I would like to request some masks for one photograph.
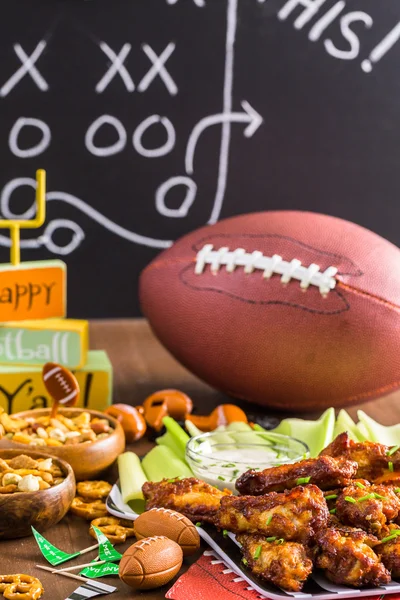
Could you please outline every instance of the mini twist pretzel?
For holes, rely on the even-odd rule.
[[[91,501],[86,499],[79,496],[76,496],[73,500],[70,507],[70,511],[74,514],[83,518],[87,520],[92,520],[97,518],[104,517],[108,514],[107,511],[106,506],[103,501],[99,499]]]
[[[116,544],[125,542],[127,538],[135,536],[135,532],[132,526],[132,521],[112,517],[104,517],[95,519],[91,522],[91,526],[89,530],[90,535],[96,539],[96,536],[92,526],[93,525],[99,529],[108,539],[112,544]]]
[[[99,499],[106,498],[111,491],[112,487],[108,482],[102,481],[82,481],[77,484],[77,494],[82,497],[86,499]]]
[[[3,592],[4,597],[8,600],[37,600],[42,596],[44,589],[41,583],[37,578],[23,574],[16,574],[14,575],[10,575],[0,576],[0,591]]]

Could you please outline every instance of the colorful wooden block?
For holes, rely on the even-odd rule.
[[[64,317],[66,313],[66,264],[58,260],[46,261],[25,262],[17,265],[5,264],[0,265],[0,322],[14,321],[60,317]]]
[[[0,326],[0,363],[18,365],[42,365],[47,362],[59,363],[70,368],[79,368],[84,366],[87,360],[88,344],[88,321],[68,319],[46,319],[44,320],[7,322]]]
[[[30,366],[0,365],[0,405],[8,414],[36,408],[50,407],[53,403],[46,390],[42,380],[42,367],[34,365]],[[88,361],[84,367],[74,371],[81,390],[78,406],[98,410],[103,410],[112,403],[112,366],[105,351],[97,350],[88,352]]]

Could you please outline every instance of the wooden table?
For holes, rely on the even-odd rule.
[[[119,402],[135,405],[141,404],[145,397],[156,390],[170,387],[182,389],[191,396],[199,413],[208,413],[218,404],[230,401],[226,396],[212,389],[192,375],[177,363],[155,339],[145,320],[98,321],[91,324],[91,348],[107,350],[114,368],[114,403]],[[78,587],[79,582],[45,572],[35,568],[35,564],[47,564],[41,556],[33,538],[25,538],[17,540],[3,541],[0,545],[0,574],[23,572],[39,577],[45,586],[45,598],[52,600],[63,600]],[[46,538],[53,544],[67,552],[72,552],[91,546],[95,541],[88,535],[88,524],[78,517],[67,516],[57,525],[45,532]],[[371,403],[358,405],[348,410],[354,418],[358,409],[366,410],[370,416],[385,424],[392,424],[400,421],[400,393],[396,392]],[[141,597],[153,600],[164,598],[166,592],[172,584],[151,592],[135,593],[118,579],[106,577],[101,580],[108,584],[117,586],[119,590],[110,596],[113,600],[136,597]],[[237,402],[248,413],[260,416],[268,416],[279,419],[285,415],[243,402]],[[139,454],[143,454],[152,446],[148,440],[143,440],[131,447]],[[185,560],[181,573],[198,557],[197,555],[191,560]],[[114,468],[109,474],[110,482],[116,478],[116,472]],[[132,541],[117,548],[122,553]],[[95,553],[85,555],[86,562],[95,557]],[[84,561],[78,558],[67,566]],[[317,413],[308,416],[317,417]]]

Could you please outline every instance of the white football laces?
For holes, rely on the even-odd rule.
[[[311,286],[316,286],[324,298],[336,285],[335,276],[338,270],[336,267],[330,266],[322,273],[319,266],[313,263],[307,267],[302,265],[300,260],[294,258],[290,262],[283,260],[281,256],[276,254],[271,257],[265,255],[258,250],[248,254],[243,247],[230,251],[228,247],[222,247],[215,251],[213,244],[207,244],[197,253],[195,269],[195,275],[203,273],[206,265],[210,265],[210,269],[213,274],[217,273],[221,267],[226,267],[226,272],[231,273],[238,267],[243,267],[245,273],[249,274],[256,270],[263,271],[263,279],[270,279],[274,274],[281,275],[281,284],[287,284],[293,279],[300,282],[300,287],[304,292]]]

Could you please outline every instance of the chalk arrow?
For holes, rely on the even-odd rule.
[[[241,104],[244,112],[219,113],[215,115],[211,115],[200,120],[194,128],[189,138],[186,150],[185,159],[185,168],[188,175],[193,174],[194,170],[193,165],[193,161],[197,143],[202,133],[210,126],[227,122],[248,123],[247,127],[244,130],[244,137],[251,137],[262,124],[263,119],[259,113],[246,101],[242,101]]]

